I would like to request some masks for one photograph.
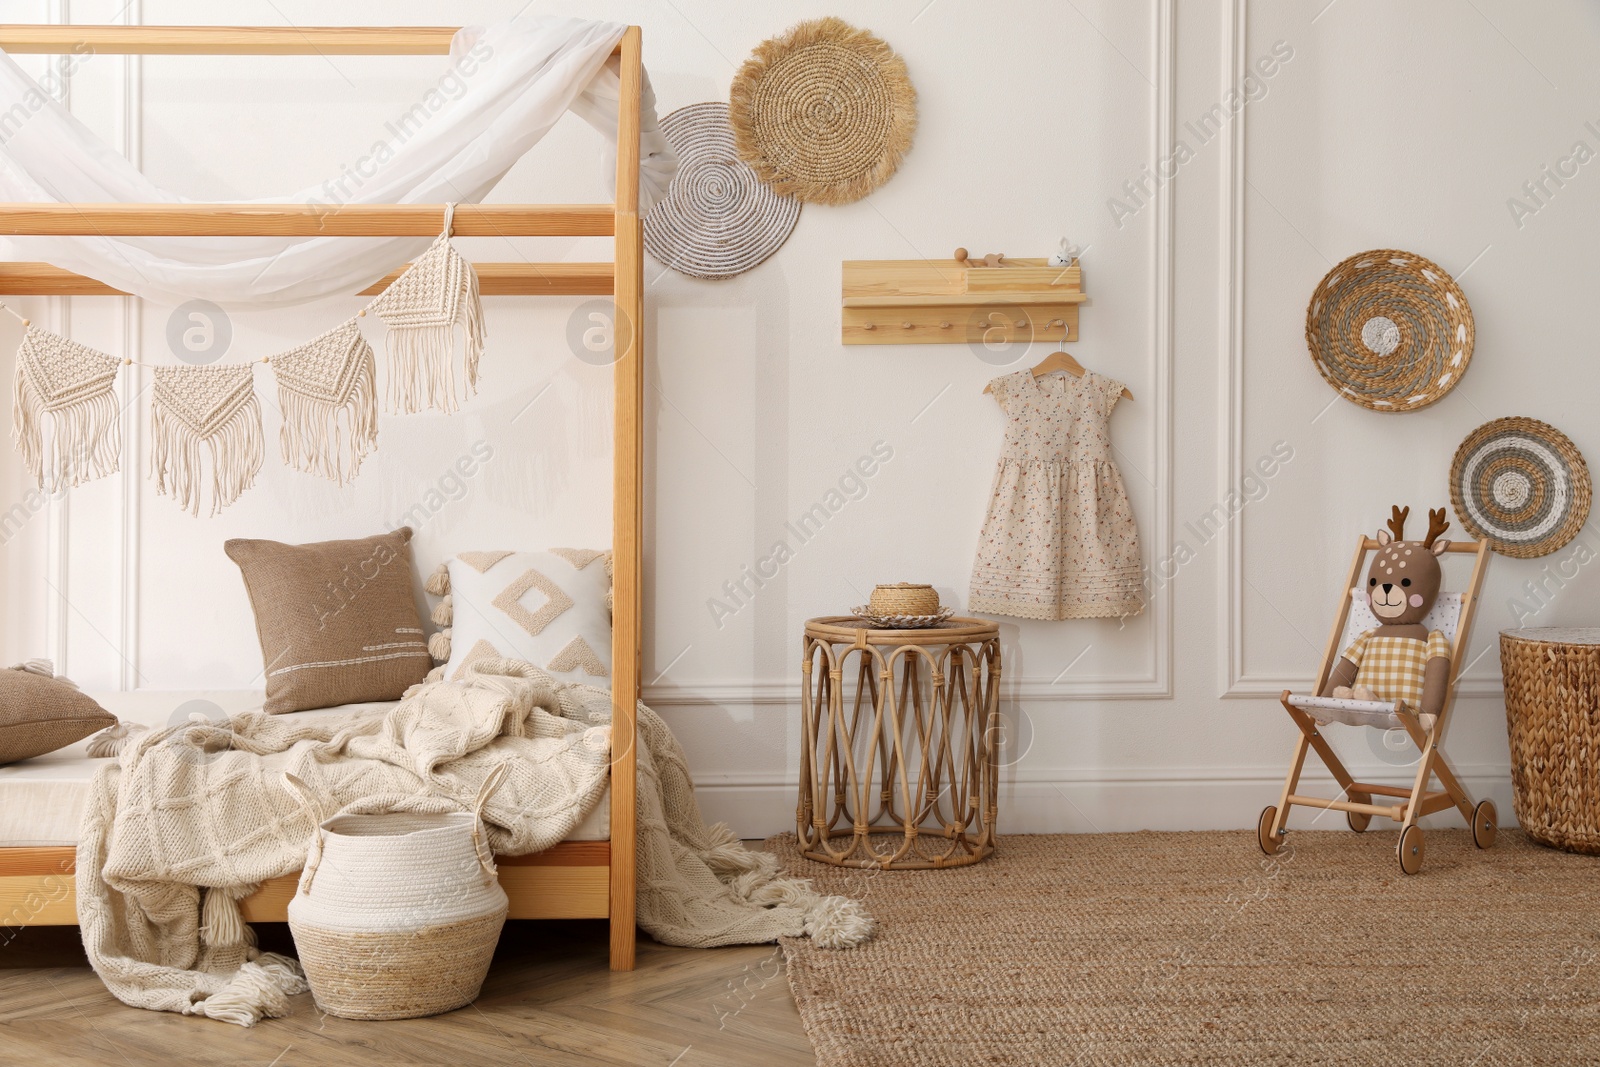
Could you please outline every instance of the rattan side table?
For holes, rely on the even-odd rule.
[[[797,825],[800,850],[808,858],[841,866],[881,869],[923,869],[962,866],[981,861],[994,851],[998,800],[999,688],[1002,668],[998,626],[985,620],[957,617],[925,630],[882,630],[849,615],[809,619],[804,628],[802,666],[802,747]]]

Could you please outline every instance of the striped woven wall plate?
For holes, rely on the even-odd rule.
[[[1539,420],[1510,416],[1485,423],[1470,434],[1457,449],[1450,472],[1450,489],[1453,506],[1464,527],[1477,538],[1486,539],[1496,552],[1518,558],[1533,558],[1553,553],[1574,539],[1587,520],[1591,503],[1591,480],[1583,456],[1564,434]]]
[[[661,120],[661,130],[678,157],[679,165],[665,197],[650,210],[643,223],[644,244],[651,255],[663,265],[699,279],[726,278],[752,269],[776,252],[788,239],[798,221],[801,201],[777,193],[737,156],[726,104],[715,101],[681,107]]]
[[[1437,402],[1458,383],[1468,367],[1473,352],[1474,328],[1470,306],[1453,278],[1427,258],[1397,250],[1373,250],[1352,256],[1335,266],[1319,283],[1308,306],[1305,331],[1309,351],[1320,373],[1346,400],[1380,412],[1408,412]]]

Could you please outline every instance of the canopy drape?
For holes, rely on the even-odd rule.
[[[615,144],[620,90],[618,63],[610,57],[627,27],[609,22],[524,16],[491,27],[463,27],[452,41],[448,93],[436,91],[424,99],[426,117],[406,126],[403,140],[390,129],[378,143],[364,139],[348,157],[365,161],[353,178],[348,168],[333,178],[287,196],[227,203],[378,204],[481,202],[515,163],[571,109]],[[10,259],[45,261],[150,300],[171,304],[199,298],[234,307],[272,307],[361,290],[427,248],[431,238],[116,236],[19,236],[0,241],[0,252]],[[190,203],[194,201],[156,185],[40,88],[9,55],[0,53],[0,200],[46,203]],[[643,211],[664,193],[677,165],[656,121],[653,96],[647,77],[642,88],[640,201]]]

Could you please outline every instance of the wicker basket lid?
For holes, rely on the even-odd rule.
[[[1476,537],[1487,540],[1494,551],[1517,558],[1532,558],[1550,554],[1570,542],[1587,522],[1591,501],[1591,480],[1582,454],[1564,434],[1547,424],[1531,418],[1511,417],[1489,421],[1475,430],[1459,445],[1449,473],[1452,504],[1464,527]]]
[[[870,595],[869,606],[876,615],[937,615],[941,609],[939,596],[931,585],[910,583],[878,584]]]
[[[666,196],[651,209],[643,224],[644,243],[650,254],[664,265],[694,277],[710,279],[729,277],[751,269],[778,251],[796,226],[801,207],[800,200],[774,192],[737,156],[726,103],[708,102],[681,107],[661,120],[661,130],[680,161]]]
[[[1352,256],[1335,266],[1318,285],[1308,306],[1305,333],[1310,353],[1321,375],[1347,400],[1375,411],[1402,413],[1437,402],[1459,382],[1471,359],[1474,340],[1473,316],[1463,293],[1452,277],[1431,261],[1409,252],[1377,249]]]
[[[902,58],[880,38],[832,16],[803,22],[758,46],[736,75],[730,93],[730,117],[741,157],[778,192],[821,203],[844,204],[861,199],[891,177],[910,148],[916,126],[916,95]]]

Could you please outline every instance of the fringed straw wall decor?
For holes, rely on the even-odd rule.
[[[1317,287],[1308,306],[1305,331],[1308,347],[1319,372],[1345,399],[1374,411],[1408,412],[1435,403],[1458,384],[1471,359],[1474,340],[1473,314],[1459,286],[1443,269],[1421,256],[1397,250],[1374,250],[1352,256],[1335,266]]]
[[[731,88],[729,114],[740,156],[778,193],[813,202],[841,205],[859,200],[891,178],[911,146],[917,124],[916,95],[902,58],[880,38],[832,16],[801,23],[758,46],[736,75]]]
[[[690,276],[709,279],[729,277],[751,269],[775,253],[791,235],[800,214],[800,200],[774,192],[737,156],[726,103],[710,102],[681,107],[661,120],[661,130],[679,159],[679,166],[665,197],[652,208],[643,225],[644,244],[652,256],[666,266]]]

